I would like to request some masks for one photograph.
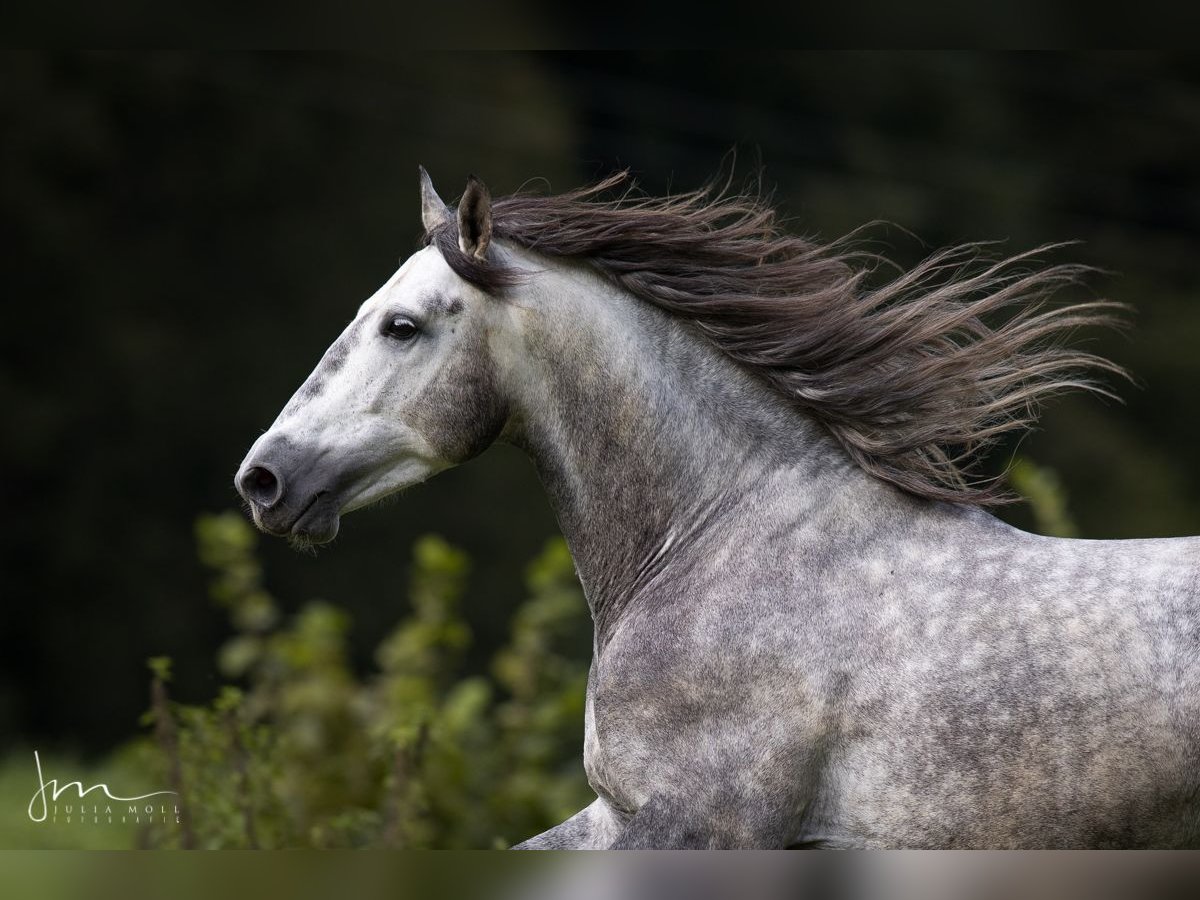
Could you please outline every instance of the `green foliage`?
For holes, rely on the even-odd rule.
[[[154,703],[145,720],[155,724],[155,738],[140,740],[128,750],[164,783],[178,785],[186,815],[180,823],[153,825],[144,842],[155,847],[405,847],[476,848],[506,845],[557,823],[587,803],[588,793],[580,758],[586,663],[560,653],[587,624],[585,607],[564,542],[554,539],[527,570],[528,597],[513,617],[510,642],[497,654],[489,675],[464,673],[464,657],[472,636],[458,609],[471,567],[465,554],[434,535],[421,538],[415,545],[409,616],[377,646],[375,671],[361,678],[350,667],[347,650],[348,616],[331,605],[311,601],[287,622],[263,584],[263,572],[255,555],[256,535],[239,514],[203,516],[197,523],[198,555],[213,570],[212,597],[228,610],[235,633],[218,652],[219,668],[233,682],[208,706],[178,705],[165,698],[169,660],[152,660]]]
[[[1077,537],[1079,532],[1068,510],[1065,489],[1059,476],[1053,469],[1039,465],[1025,457],[1018,457],[1013,461],[1008,474],[1010,483],[1015,491],[1029,502],[1039,532],[1048,536],[1065,537]]]

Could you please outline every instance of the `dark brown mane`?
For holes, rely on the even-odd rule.
[[[1108,393],[1087,377],[1088,371],[1122,371],[1104,358],[1063,346],[1077,327],[1113,323],[1114,304],[1102,300],[1056,306],[1049,302],[1058,288],[1077,280],[1085,268],[1071,265],[1034,266],[1035,251],[996,261],[986,257],[978,244],[943,250],[878,288],[866,283],[879,258],[837,245],[821,245],[779,231],[774,210],[758,195],[731,194],[713,187],[660,199],[634,194],[626,172],[587,187],[554,197],[520,194],[496,200],[492,207],[494,237],[552,257],[582,258],[634,295],[692,323],[733,360],[757,374],[826,427],[864,470],[913,494],[934,499],[989,505],[1012,499],[999,482],[972,474],[983,449],[1003,434],[1033,423],[1041,400],[1061,390],[1078,388]],[[462,254],[453,215],[446,224],[428,236],[461,278],[496,293],[522,280],[519,271]]]

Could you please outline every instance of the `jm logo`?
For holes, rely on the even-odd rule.
[[[47,819],[50,802],[57,802],[62,794],[72,788],[76,789],[81,800],[94,791],[101,791],[108,799],[119,802],[133,802],[163,795],[174,795],[178,792],[168,790],[156,791],[141,795],[124,797],[114,794],[106,784],[98,783],[85,789],[80,781],[70,782],[59,786],[57,779],[47,780],[44,776],[38,752],[34,750],[34,755],[39,787],[31,799],[28,809],[29,818],[34,822],[43,822]]]

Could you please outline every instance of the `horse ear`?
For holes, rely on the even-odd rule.
[[[423,166],[419,166],[421,201],[421,213],[422,223],[426,233],[431,233],[448,221],[450,216],[450,210],[437,193],[429,175]]]
[[[492,234],[491,198],[487,187],[472,174],[468,179],[467,187],[458,205],[459,244],[463,253],[478,259],[485,258]]]

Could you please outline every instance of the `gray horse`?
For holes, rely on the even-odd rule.
[[[624,174],[567,195],[492,198],[473,177],[455,211],[442,203],[422,169],[424,244],[365,304],[244,461],[235,481],[260,529],[306,544],[332,540],[341,516],[508,440],[532,457],[569,543],[596,627],[586,706],[584,766],[598,799],[563,823],[518,845],[527,848],[746,847],[1178,847],[1200,843],[1200,539],[1104,541],[1052,539],[1018,531],[983,510],[1004,497],[1003,486],[972,474],[979,451],[1000,434],[1031,422],[1044,395],[1068,387],[1097,389],[1086,373],[1115,366],[1062,345],[1069,330],[1110,318],[1108,305],[1050,303],[1054,289],[1078,276],[1072,267],[1036,267],[1029,256],[989,263],[975,247],[946,251],[878,286],[876,259],[782,234],[762,200],[715,189],[657,199],[622,189]]]

